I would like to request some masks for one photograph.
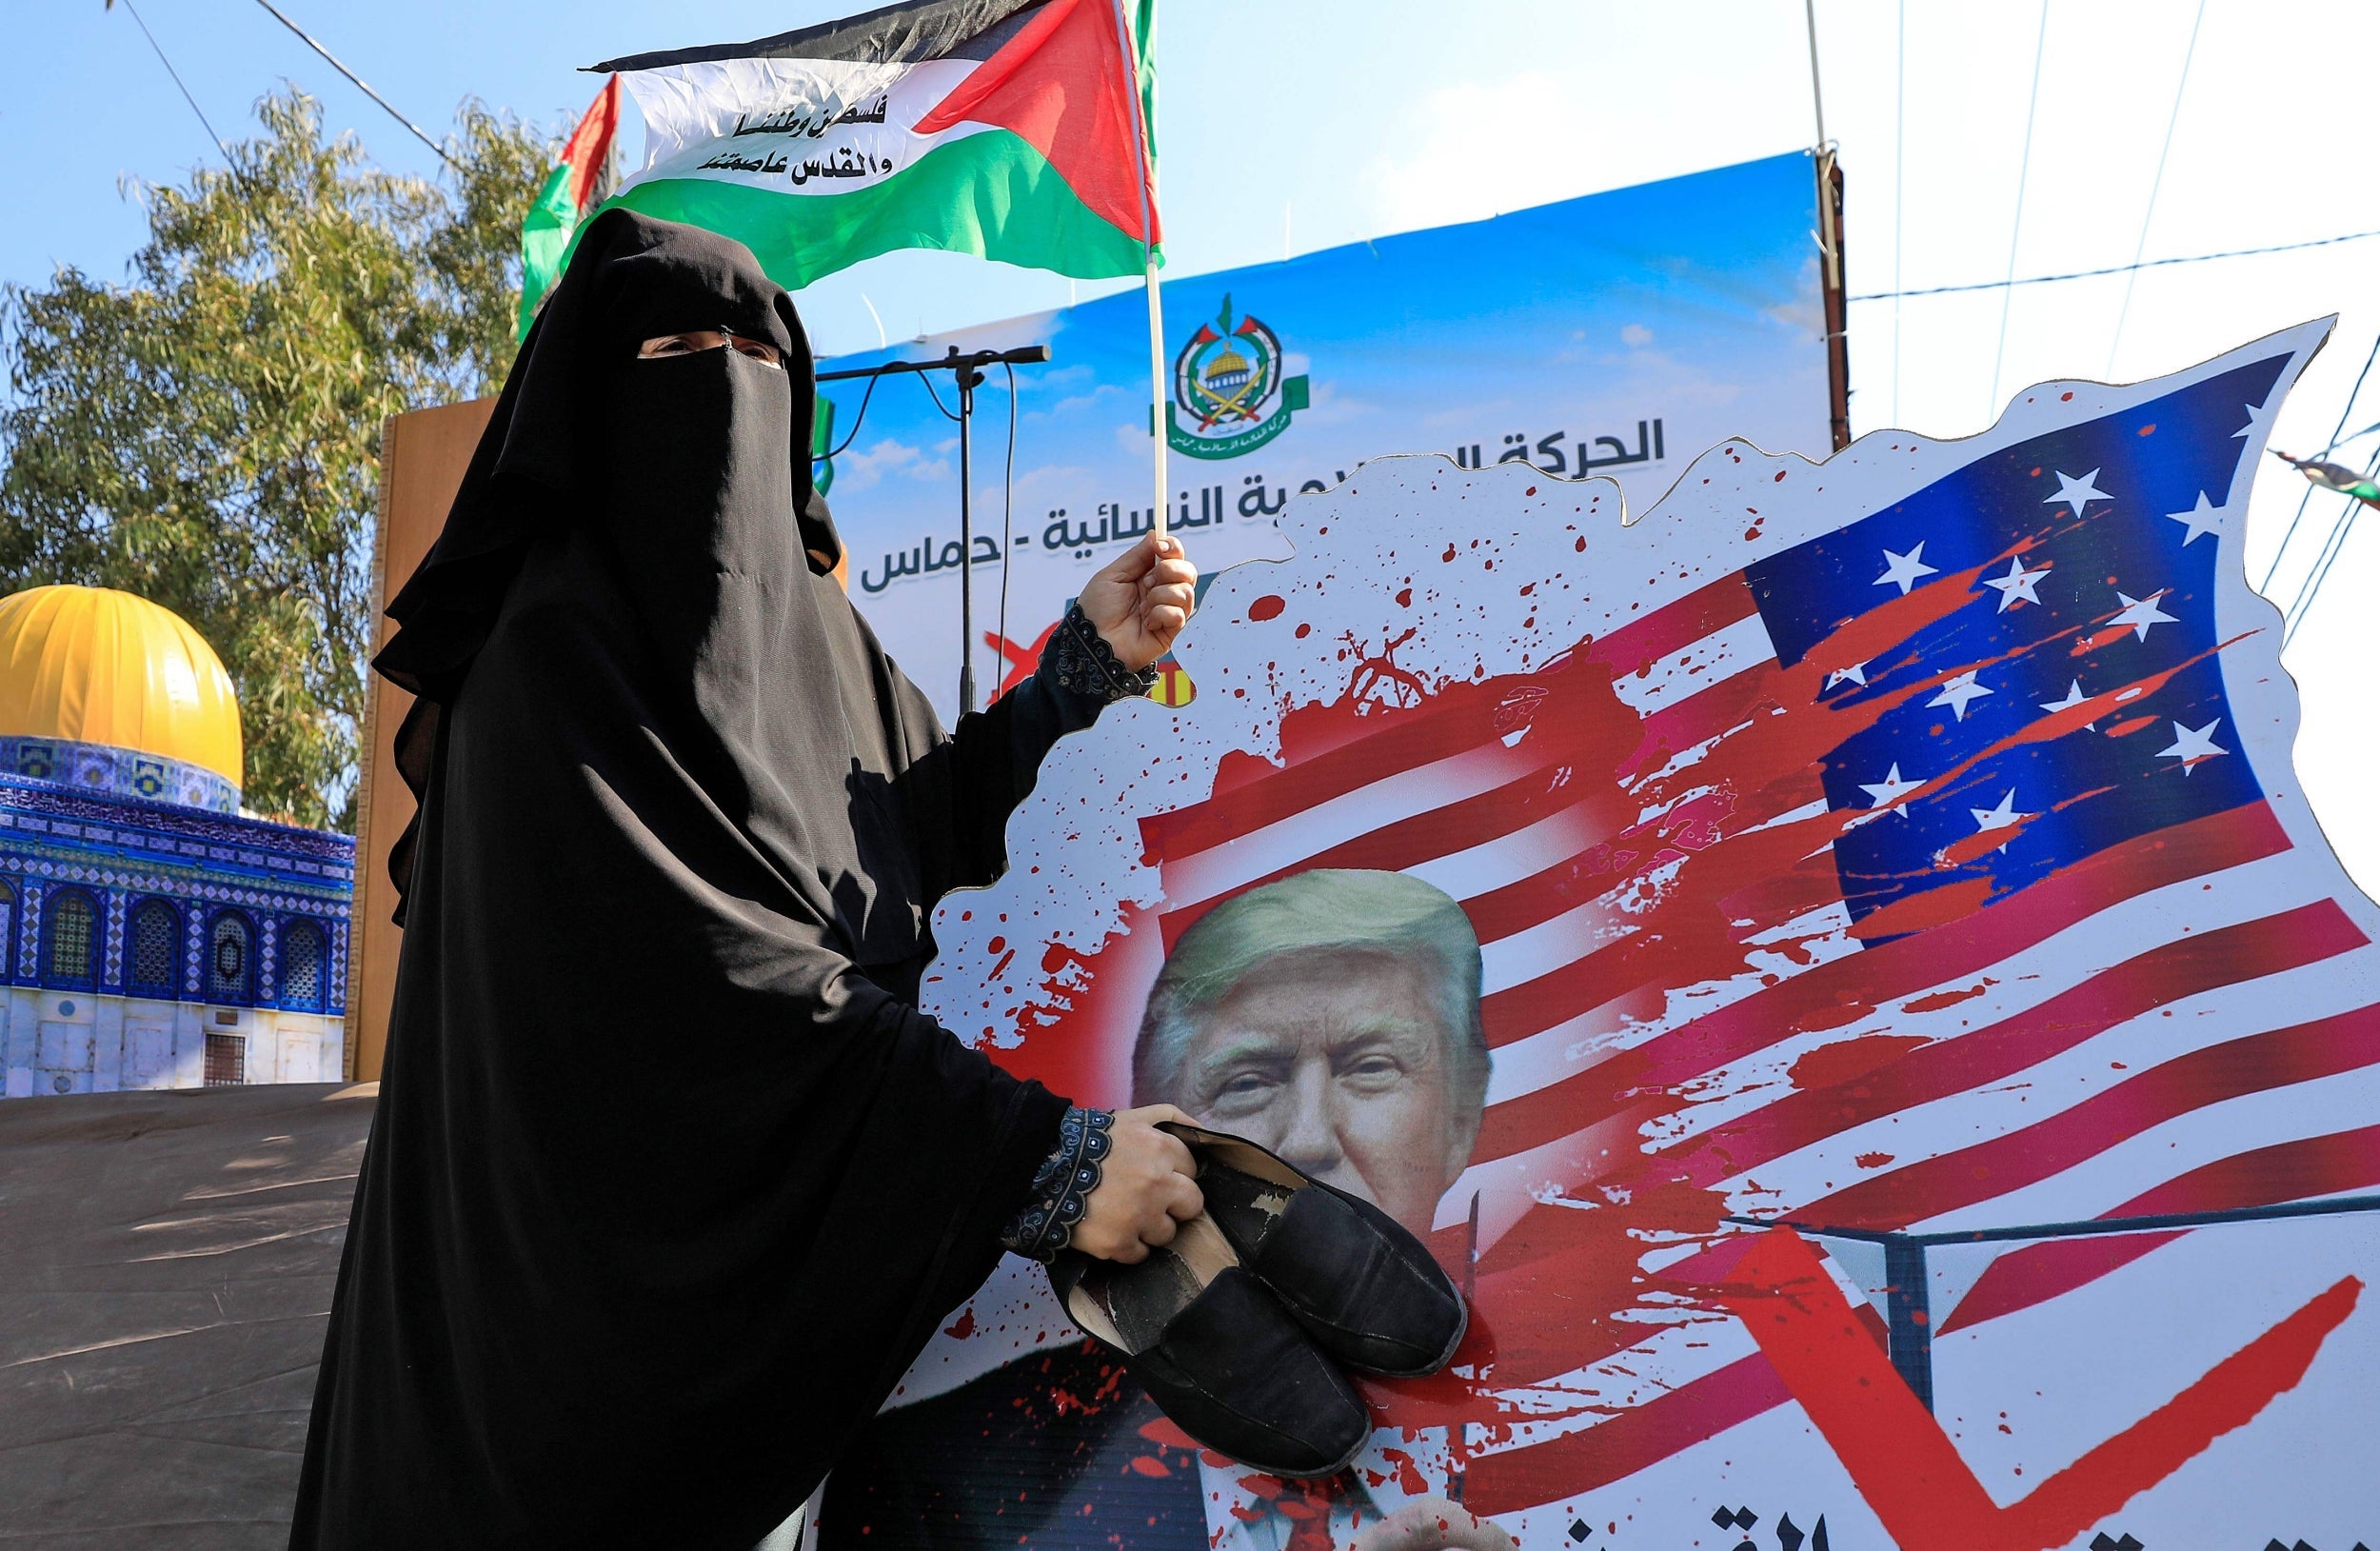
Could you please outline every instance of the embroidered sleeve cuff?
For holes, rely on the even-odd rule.
[[[1101,1183],[1102,1162],[1109,1152],[1112,1117],[1108,1111],[1073,1106],[1064,1115],[1057,1145],[1037,1171],[1030,1199],[1009,1223],[1000,1239],[1002,1246],[1018,1254],[1047,1263],[1068,1245],[1073,1228],[1082,1217],[1088,1198]]]
[[[1150,693],[1160,676],[1155,666],[1137,671],[1125,668],[1077,602],[1069,609],[1046,646],[1040,666],[1062,689],[1104,704]]]

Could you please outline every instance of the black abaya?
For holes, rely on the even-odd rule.
[[[789,302],[732,242],[616,211],[596,221],[524,350],[439,545],[390,610],[403,626],[378,666],[424,697],[400,748],[421,787],[418,827],[398,862],[407,919],[381,1092],[330,1320],[291,1541],[293,1548],[624,1546],[744,1550],[799,1506],[947,1312],[982,1280],[1058,1130],[1066,1101],[1002,1072],[912,1006],[937,897],[1001,870],[1003,823],[1055,737],[1096,715],[1097,704],[1038,675],[948,738],[827,575],[839,544],[808,483],[810,358]],[[640,337],[721,327],[777,344],[787,370],[724,349],[636,361]]]

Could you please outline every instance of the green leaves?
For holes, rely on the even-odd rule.
[[[54,581],[124,587],[181,613],[219,650],[239,690],[247,748],[245,805],[269,817],[349,828],[372,623],[369,567],[382,422],[393,413],[493,392],[512,361],[520,222],[554,153],[553,142],[513,119],[466,103],[448,148],[459,170],[440,185],[373,168],[351,135],[326,141],[318,105],[295,91],[259,103],[260,136],[233,145],[231,168],[198,169],[184,186],[138,185],[151,232],[119,286],[62,268],[46,288],[0,288],[0,349],[10,391],[0,403],[0,592]]]

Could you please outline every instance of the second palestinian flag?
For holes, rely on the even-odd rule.
[[[748,245],[772,278],[792,289],[870,256],[903,248],[942,248],[1087,279],[1138,274],[1160,234],[1144,170],[1138,82],[1117,0],[914,0],[865,14],[749,43],[637,55],[592,67],[621,73],[647,122],[647,163],[611,203],[718,231]]]
[[[523,281],[516,337],[525,339],[545,294],[559,277],[573,235],[579,225],[611,191],[620,104],[619,79],[609,79],[578,123],[531,206],[524,224],[522,238]]]

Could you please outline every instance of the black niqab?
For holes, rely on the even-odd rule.
[[[1037,677],[947,739],[826,572],[841,547],[808,481],[810,354],[788,299],[728,240],[615,210],[596,220],[523,350],[439,543],[389,610],[402,624],[378,666],[423,697],[400,747],[422,809],[398,867],[407,919],[380,1099],[330,1321],[291,1544],[301,1548],[631,1544],[744,1551],[804,1500],[851,1429],[879,1405],[941,1317],[979,1283],[1056,1131],[1065,1102],[1001,1071],[912,1007],[935,898],[1000,870],[1002,824],[1053,739],[1094,712]],[[776,343],[786,370],[726,349],[638,361],[643,337],[718,328]]]

